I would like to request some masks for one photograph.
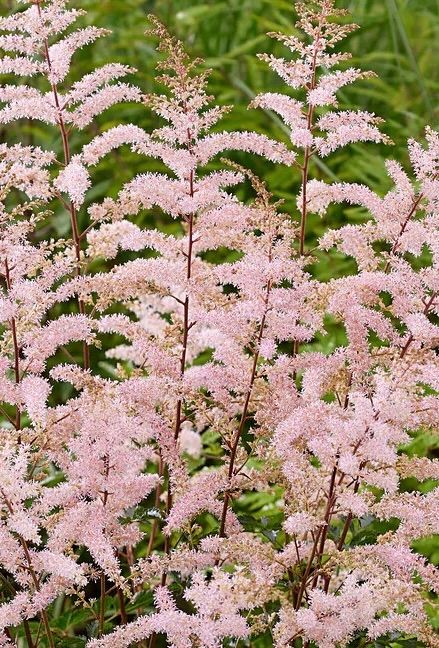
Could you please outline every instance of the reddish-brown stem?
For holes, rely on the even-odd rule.
[[[21,379],[20,370],[20,349],[18,341],[16,322],[15,318],[11,318],[10,325],[14,351],[14,375],[16,384],[19,384]],[[32,638],[28,621],[24,620],[23,625],[26,638],[29,648],[34,648],[34,644]],[[15,410],[15,421],[13,421],[7,416],[13,423],[18,432],[21,428],[21,409],[17,403]],[[5,259],[5,276],[6,286],[9,292],[12,287],[9,265],[7,259]],[[50,642],[50,630],[46,613],[44,610],[41,614],[48,636],[49,644]],[[30,561],[30,556],[25,540],[21,539],[21,543],[27,559]],[[11,513],[13,512],[12,507],[6,497],[4,497],[7,505]],[[21,436],[19,436],[18,443],[21,443]],[[29,563],[29,570],[31,573],[31,566]]]
[[[303,596],[305,592],[307,582],[312,566],[316,553],[321,532],[322,532],[321,526],[316,535],[314,542],[313,547],[306,566],[305,571],[302,577],[300,588],[297,596],[295,608],[297,610],[299,609],[302,601]]]
[[[264,311],[261,320],[253,360],[249,385],[246,394],[242,413],[239,425],[232,440],[229,462],[228,473],[229,482],[234,474],[234,467],[237,451],[247,418],[250,401],[256,376],[256,372],[259,355],[259,350],[264,331],[267,312],[271,288],[271,281],[268,281],[264,305]],[[225,537],[225,532],[226,520],[230,497],[230,493],[225,490],[219,533],[220,537]]]
[[[36,590],[40,592],[40,583],[34,569],[27,542],[22,536],[19,536],[19,540],[21,545],[28,565],[27,568],[33,583]],[[50,648],[55,648],[54,641],[46,611],[43,609],[40,613],[46,633]],[[1,493],[8,509],[12,516],[14,513],[13,507],[5,493],[1,489]]]
[[[128,620],[126,612],[125,601],[124,595],[121,589],[118,586],[117,591],[117,593],[119,601],[120,617],[122,625],[126,624]]]
[[[230,450],[228,473],[229,483],[234,475],[235,471],[234,467],[239,444],[247,418],[250,401],[256,376],[260,347],[264,331],[266,318],[268,312],[271,289],[272,289],[272,280],[269,278],[264,299],[264,308],[256,341],[255,342],[255,349],[249,383],[244,402],[243,409],[238,429],[232,439]],[[224,494],[223,507],[221,516],[219,533],[220,537],[224,537],[227,517],[227,513],[230,499],[230,492],[226,490]],[[273,236],[271,218],[268,224],[269,236],[268,261],[272,262]],[[247,460],[237,469],[238,473],[247,462]],[[265,206],[270,210],[269,199]]]
[[[307,218],[307,189],[309,170],[309,163],[312,156],[312,147],[306,146],[304,150],[304,159],[301,168],[301,193],[302,197],[300,219],[299,250],[299,256],[305,256],[305,245]],[[315,41],[312,63],[312,79],[308,89],[311,90],[316,87],[317,65],[318,44],[320,39],[321,25]],[[311,131],[313,124],[314,106],[309,104],[306,115],[308,131]],[[300,342],[294,339],[292,352],[295,357],[299,352]]]
[[[421,192],[414,200],[411,209],[404,221],[398,234],[393,244],[390,253],[394,255],[399,245],[399,241],[401,237],[404,233],[409,222],[413,216],[416,212],[418,207],[424,196]],[[391,262],[389,258],[383,272],[388,272]]]
[[[299,609],[306,590],[307,583],[313,566],[314,559],[317,558],[316,572],[315,572],[311,586],[312,588],[316,588],[318,577],[318,571],[323,555],[329,527],[334,507],[336,496],[336,479],[338,467],[338,460],[332,471],[331,476],[323,524],[319,529],[314,540],[313,547],[304,572],[296,600],[295,609]],[[325,587],[329,587],[329,581],[325,578]]]
[[[329,527],[336,498],[336,477],[338,468],[336,463],[333,469],[331,476],[330,484],[327,501],[327,504],[324,517],[324,524],[320,539],[320,541],[317,556],[317,568],[320,566],[324,552],[325,545],[328,533]],[[312,587],[314,588],[317,583],[317,577],[315,576],[313,580]]]
[[[50,83],[54,101],[58,114],[58,124],[62,141],[64,160],[65,165],[69,164],[71,157],[69,138],[68,131],[63,116],[57,85],[51,81]],[[66,203],[62,201],[66,206],[70,216],[71,227],[77,265],[75,274],[80,275],[81,249],[81,235],[79,229],[77,211],[73,202]],[[89,369],[90,365],[89,345],[83,341],[83,363],[84,369]],[[50,73],[52,69],[48,40],[44,38],[44,57],[46,61],[49,72]],[[78,306],[80,314],[84,315],[86,310],[84,301],[78,297]],[[37,0],[36,5],[41,19],[41,1]]]
[[[99,611],[99,620],[98,635],[100,636],[103,634],[105,621],[105,610],[106,592],[105,575],[104,571],[101,571],[100,578],[100,588]],[[109,456],[110,455],[106,454],[101,457],[103,462],[104,470],[104,477],[108,478],[110,469]],[[109,493],[106,488],[102,492],[102,502],[104,508],[107,504]]]
[[[302,168],[302,180],[301,187],[302,193],[301,216],[300,229],[299,252],[300,256],[303,256],[305,252],[305,244],[307,213],[307,187],[309,168],[309,162],[312,155],[312,150],[310,146],[306,146],[304,152],[304,160]],[[311,82],[309,85],[309,90],[313,90],[316,86],[317,70],[317,58],[319,47],[321,24],[319,25],[319,31],[315,40],[312,62],[312,77]],[[313,124],[314,107],[312,104],[309,104],[307,112],[307,127],[310,132]]]
[[[152,525],[150,536],[146,552],[146,556],[150,555],[153,549],[156,535],[158,528],[158,519],[154,518]],[[158,510],[160,505],[161,489],[161,482],[160,480],[156,488],[154,506]],[[159,461],[158,472],[160,479],[163,478],[164,472],[164,463],[162,458],[160,454]]]
[[[99,611],[99,621],[98,636],[101,636],[103,634],[105,621],[105,605],[106,593],[105,576],[104,572],[101,572],[100,579],[100,588]]]
[[[27,643],[29,648],[34,648],[35,645],[32,639],[29,623],[26,619],[23,623],[24,630]]]
[[[404,346],[401,350],[400,355],[401,360],[405,355],[414,339],[414,338],[413,334],[410,334],[405,345]],[[423,313],[426,315],[430,309],[436,297],[436,292],[433,292],[430,298],[426,304]]]
[[[16,323],[15,318],[11,318],[10,322],[14,353],[14,375],[16,384],[19,384],[21,379],[20,374],[20,350],[18,342]],[[7,259],[5,259],[5,278],[8,291],[10,291],[12,287],[9,265]],[[14,424],[17,431],[21,428],[21,412],[20,407],[17,403],[15,411],[15,422]]]
[[[307,189],[309,166],[309,162],[311,155],[310,148],[306,147],[304,155],[304,161],[302,169],[302,180],[301,187],[302,193],[301,214],[300,227],[299,250],[300,256],[303,256],[305,252],[305,240],[307,216]],[[312,115],[312,106],[308,113],[308,123]]]
[[[186,295],[183,306],[183,323],[182,350],[180,358],[180,377],[183,378],[185,371],[189,333],[193,323],[190,322],[189,313],[190,303],[188,293]],[[186,279],[189,284],[192,274],[193,250],[193,233],[195,214],[191,213],[188,217],[187,221],[188,225],[188,247],[185,253],[186,260]],[[179,398],[176,405],[176,411],[174,431],[174,440],[177,441],[181,430],[182,418],[183,399]],[[170,481],[169,468],[168,471],[168,484],[167,489],[166,512],[168,515],[172,507],[172,490]],[[191,170],[189,177],[189,185],[188,194],[192,199],[194,196],[194,183],[195,179],[193,170]],[[192,134],[188,128],[187,135],[187,141],[186,148],[192,154]],[[164,546],[165,553],[169,554],[171,549],[170,536],[165,535]],[[162,586],[166,585],[167,573],[165,570],[162,575],[161,582]]]
[[[350,511],[347,516],[344,526],[337,545],[337,549],[340,551],[342,550],[353,519],[353,515],[351,511]],[[355,493],[357,493],[359,486],[359,479],[357,478],[353,491]]]

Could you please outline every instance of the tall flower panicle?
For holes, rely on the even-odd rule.
[[[195,396],[186,376],[188,365],[214,340],[215,332],[208,323],[209,313],[215,305],[231,301],[224,294],[213,266],[203,260],[203,254],[229,242],[242,231],[252,211],[224,190],[242,180],[238,170],[202,171],[209,159],[225,149],[242,149],[265,155],[278,162],[291,163],[294,159],[284,146],[264,136],[247,132],[206,134],[225,112],[224,108],[206,108],[213,98],[206,94],[207,73],[198,73],[179,42],[170,37],[162,25],[152,17],[152,34],[160,39],[160,48],[167,56],[158,66],[167,73],[159,77],[169,94],[145,98],[147,105],[166,121],[166,125],[149,134],[134,125],[121,126],[106,132],[85,146],[80,156],[66,167],[63,178],[72,196],[77,187],[77,177],[114,147],[128,142],[138,153],[159,158],[170,170],[170,175],[147,173],[139,175],[122,188],[117,199],[90,206],[90,214],[96,226],[88,232],[89,254],[113,258],[119,249],[143,250],[149,248],[157,254],[151,258],[140,258],[114,267],[111,273],[102,273],[73,282],[72,288],[82,295],[97,294],[95,307],[102,312],[115,301],[123,301],[141,316],[138,327],[126,317],[104,317],[105,329],[125,336],[132,345],[111,351],[111,355],[130,360],[141,366],[164,372],[168,377],[168,396],[161,406],[164,414],[163,427],[159,432],[159,444],[164,444],[163,452],[169,458],[164,462],[181,475],[180,461],[168,453],[178,453],[177,443],[184,417],[183,410]],[[182,237],[167,236],[156,231],[142,231],[126,218],[155,205],[182,223]],[[147,309],[153,317],[153,322],[143,317]],[[233,219],[232,231],[227,232]]]
[[[303,151],[298,161],[301,171],[302,192],[299,205],[300,220],[299,253],[303,255],[305,247],[307,215],[308,211],[306,191],[312,160],[315,156],[324,157],[341,147],[357,142],[391,142],[379,129],[380,118],[366,111],[338,110],[337,91],[358,80],[369,78],[374,74],[352,67],[340,70],[334,68],[351,57],[350,53],[334,51],[335,46],[357,29],[357,25],[340,23],[340,19],[347,15],[347,10],[336,8],[334,0],[316,0],[315,2],[297,3],[299,17],[296,26],[303,34],[303,38],[281,33],[268,34],[287,47],[294,56],[291,60],[260,53],[259,58],[268,64],[290,88],[306,96],[301,101],[282,93],[265,93],[257,95],[250,106],[276,111],[288,128],[293,147]]]
[[[39,121],[57,129],[61,141],[62,157],[59,161],[64,167],[72,161],[72,166],[67,173],[64,168],[55,180],[54,187],[69,215],[71,230],[72,246],[76,260],[75,274],[83,272],[82,238],[77,211],[83,195],[89,186],[88,178],[74,162],[75,156],[71,146],[71,134],[74,129],[82,130],[106,109],[120,102],[141,100],[141,94],[139,88],[118,80],[135,70],[120,64],[108,64],[87,74],[81,80],[69,84],[68,77],[74,55],[79,49],[91,44],[110,32],[93,26],[71,29],[77,20],[86,13],[82,10],[69,8],[69,0],[37,0],[27,4],[27,8],[0,19],[0,51],[5,53],[0,59],[0,73],[20,78],[20,83],[7,83],[0,86],[0,123],[5,124],[26,119]],[[76,186],[69,203],[63,201],[59,192],[63,192],[66,182],[66,173]],[[42,79],[45,88],[22,84],[21,77]],[[86,369],[89,365],[89,344],[83,343],[83,364]],[[83,301],[78,299],[78,308],[81,315],[86,315]]]
[[[47,379],[31,372],[25,341],[35,333],[41,334],[40,322],[50,308],[57,303],[56,284],[71,271],[73,264],[62,242],[54,243],[32,241],[38,223],[49,214],[44,210],[53,193],[47,168],[55,156],[38,148],[2,145],[0,149],[0,276],[2,288],[0,326],[0,409],[2,421],[0,432],[1,463],[0,478],[1,541],[0,560],[8,590],[7,598],[1,607],[0,623],[3,645],[8,644],[7,627],[23,625],[26,635],[30,637],[29,620],[40,616],[49,641],[53,643],[46,607],[67,589],[85,583],[83,570],[72,557],[61,553],[52,553],[44,541],[44,528],[48,521],[39,506],[43,490],[40,482],[49,474],[49,459],[43,449],[47,440],[48,401],[52,387]],[[61,344],[59,335],[52,340],[54,344]]]
[[[5,53],[0,60],[0,73],[22,77],[43,76],[49,85],[46,92],[31,86],[16,84],[2,85],[0,91],[0,101],[3,105],[0,114],[0,124],[24,118],[39,120],[53,125],[83,128],[105,109],[121,101],[140,101],[140,91],[136,88],[118,80],[135,70],[120,64],[108,64],[89,73],[69,87],[65,87],[73,56],[77,50],[108,34],[108,30],[90,26],[73,30],[68,30],[85,12],[81,10],[68,8],[68,1],[39,0],[31,3],[26,9],[0,19],[0,47]]]

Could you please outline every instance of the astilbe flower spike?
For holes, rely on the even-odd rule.
[[[262,56],[290,87],[305,94],[305,101],[275,92],[257,96],[252,105],[276,111],[290,128],[293,150],[258,133],[217,131],[217,124],[229,108],[213,106],[207,88],[209,74],[153,16],[150,34],[159,41],[162,94],[143,97],[137,88],[115,81],[133,70],[121,64],[107,64],[68,87],[65,81],[74,52],[105,33],[94,27],[70,31],[80,13],[62,0],[39,1],[0,20],[0,47],[9,52],[0,61],[0,73],[46,78],[47,91],[11,82],[0,87],[0,122],[36,118],[57,129],[63,145],[62,171],[55,171],[55,154],[37,147],[0,145],[0,567],[4,594],[0,607],[0,645],[55,646],[70,639],[92,648],[123,648],[146,641],[152,646],[164,635],[168,645],[182,648],[264,640],[278,648],[295,645],[296,640],[322,648],[414,637],[426,646],[439,646],[427,614],[439,589],[438,570],[415,550],[417,540],[439,533],[437,495],[438,461],[407,451],[413,433],[438,430],[438,272],[439,136],[427,128],[424,143],[409,140],[410,173],[391,159],[385,163],[394,187],[382,197],[365,185],[312,179],[313,159],[354,142],[386,142],[374,114],[337,108],[337,90],[366,75],[355,68],[332,69],[349,57],[332,49],[354,29],[331,0],[298,4],[300,37],[275,34],[294,54],[293,61]],[[308,269],[316,260],[306,248],[307,216],[347,202],[365,210],[364,223],[329,229],[318,241],[319,255],[330,255],[333,248],[356,263],[357,273],[322,281]],[[77,223],[100,160],[123,145],[160,162],[163,172],[135,175],[116,195],[88,206],[89,225],[80,233]],[[213,159],[228,150],[255,153],[299,173],[298,226],[260,178],[236,162]],[[125,122],[98,134],[76,151],[71,150],[70,128],[85,129],[94,117],[114,102],[142,100],[162,123],[151,133]],[[50,223],[51,200],[62,201],[71,219],[70,239],[44,240],[39,224]],[[65,635],[53,605],[70,615],[74,604],[91,620],[86,636]],[[172,234],[139,225],[141,211],[158,208],[173,223]],[[343,345],[318,352],[330,318],[346,334]],[[243,203],[234,188],[245,181],[253,197]],[[418,479],[416,488],[408,492],[403,479]],[[242,514],[253,505],[258,515]]]
[[[353,24],[341,24],[333,19],[339,19],[347,14],[346,10],[336,8],[333,0],[317,0],[316,2],[296,3],[299,18],[296,27],[304,33],[304,39],[281,33],[268,34],[284,44],[295,56],[292,61],[261,53],[260,59],[265,61],[291,88],[305,92],[305,101],[300,101],[280,93],[264,93],[256,96],[251,105],[271,110],[277,113],[289,128],[291,141],[294,147],[302,149],[301,165],[301,182],[302,186],[301,201],[299,205],[300,217],[299,252],[302,256],[305,251],[306,226],[308,209],[306,190],[312,159],[317,155],[324,157],[341,147],[358,141],[390,142],[388,138],[378,130],[378,126],[382,120],[374,115],[364,111],[338,111],[337,91],[357,80],[372,77],[373,73],[354,68],[332,71],[338,64],[349,59],[351,55],[347,52],[333,52],[333,48],[358,27]]]
[[[71,136],[73,129],[81,130],[92,122],[95,117],[111,106],[122,101],[140,101],[141,95],[139,88],[123,82],[111,83],[136,70],[120,64],[108,64],[95,70],[69,86],[66,81],[71,67],[72,59],[76,51],[108,34],[108,30],[90,26],[65,33],[85,12],[81,10],[68,8],[69,0],[33,0],[28,7],[9,16],[0,18],[0,49],[7,53],[0,59],[0,73],[13,74],[19,77],[42,77],[46,85],[46,93],[34,86],[10,83],[0,86],[0,123],[9,124],[14,121],[27,119],[40,121],[57,129],[61,140],[63,155],[62,163],[66,165],[75,159],[71,147]],[[89,187],[89,179],[76,174],[73,179],[78,188],[69,203],[63,203],[69,214],[73,247],[76,260],[75,273],[81,273],[83,257],[81,249],[82,236],[78,224],[78,193]],[[89,365],[89,346],[84,342],[83,349],[83,363],[86,369]],[[63,182],[61,177],[54,181],[55,188],[62,192]],[[85,305],[80,298],[78,304],[80,314],[85,315]],[[77,168],[74,164],[70,173],[74,173]]]

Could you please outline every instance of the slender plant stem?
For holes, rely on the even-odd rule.
[[[313,579],[312,588],[316,587],[318,579],[318,573],[317,571],[321,565],[330,523],[336,499],[336,479],[338,467],[338,459],[337,462],[333,469],[331,476],[329,491],[328,493],[327,504],[324,517],[324,525],[320,536],[319,549],[318,547],[317,558],[316,573]]]
[[[353,519],[353,515],[351,511],[349,511],[341,534],[339,540],[337,544],[337,548],[340,552],[342,550]],[[357,477],[354,487],[353,492],[356,494],[359,488],[359,477]]]
[[[267,287],[264,306],[264,311],[260,324],[252,366],[250,379],[245,398],[239,425],[232,440],[228,470],[228,479],[231,480],[234,474],[234,469],[237,451],[247,418],[250,401],[256,376],[256,372],[259,355],[259,350],[264,331],[267,312],[271,288],[271,281],[269,281]],[[227,514],[230,499],[230,495],[229,491],[225,491],[224,496],[222,513],[220,523],[220,528],[219,533],[220,537],[224,537],[226,524]]]
[[[105,576],[104,572],[101,572],[100,579],[100,588],[99,611],[99,622],[98,635],[100,636],[104,633],[105,615],[105,611],[106,589]]]
[[[408,350],[411,344],[414,340],[414,338],[413,334],[410,334],[405,345],[404,346],[401,350],[399,358],[400,356],[401,360],[404,357]],[[430,297],[430,298],[426,304],[423,312],[426,316],[427,315],[430,309],[433,304],[437,294],[436,292],[433,292]]]
[[[58,114],[58,124],[62,141],[64,158],[64,165],[70,164],[71,156],[69,137],[69,132],[65,123],[56,83],[50,81],[53,98]],[[79,276],[81,272],[81,234],[79,228],[77,211],[75,206],[72,201],[66,203],[62,201],[67,208],[70,216],[71,228],[76,260],[77,263],[75,272]],[[83,345],[83,366],[86,370],[90,368],[90,353],[88,344],[84,340]],[[50,74],[52,70],[52,65],[50,55],[48,39],[44,38],[44,57]],[[86,310],[84,301],[78,297],[78,306],[80,314],[86,314]],[[42,18],[41,7],[41,0],[37,0],[36,4],[39,16]]]
[[[303,256],[305,252],[305,244],[307,217],[307,188],[309,169],[309,163],[312,156],[312,146],[306,146],[304,152],[304,159],[302,169],[302,179],[301,186],[302,194],[301,213],[300,228],[299,251],[300,256]],[[319,50],[319,46],[321,30],[321,22],[314,44],[314,48],[312,62],[312,78],[309,86],[309,90],[315,89],[317,80],[317,57]],[[308,130],[311,131],[313,126],[314,106],[309,103],[306,117]]]
[[[20,368],[20,349],[18,341],[16,322],[15,318],[13,316],[10,321],[11,331],[14,353],[14,373],[15,383],[18,385],[21,379]],[[7,290],[11,292],[12,286],[9,264],[7,259],[5,259],[5,277]],[[15,422],[14,424],[17,431],[19,431],[21,427],[21,412],[20,407],[17,403],[15,410]],[[19,436],[19,443],[21,442],[21,438]]]
[[[257,366],[259,358],[260,348],[264,332],[267,314],[269,307],[270,295],[272,288],[272,281],[270,278],[267,283],[266,291],[264,299],[264,308],[256,340],[250,378],[244,401],[243,409],[240,420],[239,426],[234,435],[231,442],[228,472],[228,480],[231,481],[235,473],[235,464],[237,451],[247,418],[251,397],[256,376]],[[224,537],[226,528],[227,513],[230,501],[230,492],[226,490],[224,493],[223,505],[220,523],[219,533],[220,537]],[[274,234],[272,230],[272,223],[270,218],[268,224],[269,237],[268,256],[268,261],[272,262],[272,257]],[[265,198],[265,205],[266,209],[270,210],[269,199]]]
[[[193,325],[190,321],[190,304],[189,295],[186,294],[183,306],[183,322],[182,349],[180,357],[180,377],[183,379],[185,372],[189,332]],[[188,284],[192,275],[193,251],[193,236],[195,213],[190,213],[187,219],[188,227],[188,247],[185,253],[186,259],[186,278]],[[181,397],[177,399],[174,432],[174,439],[177,443],[180,434],[182,421],[183,400]],[[172,489],[168,467],[168,480],[166,502],[166,514],[169,514],[172,507]],[[195,194],[194,188],[195,176],[192,169],[189,175],[188,195],[193,198]],[[192,137],[191,131],[188,128],[186,148],[191,155],[193,154]],[[171,549],[171,537],[165,534],[164,545],[165,554],[169,554]],[[166,569],[162,574],[161,581],[162,586],[166,585],[167,575]]]
[[[27,542],[22,536],[19,536],[19,540],[23,550],[27,563],[27,568],[33,583],[36,590],[40,592],[40,583],[33,566],[32,560]],[[50,648],[55,648],[55,645],[49,622],[46,610],[44,609],[39,612],[44,625],[47,638]],[[12,505],[8,498],[2,489],[0,489],[2,496],[11,515],[15,513]]]
[[[21,380],[20,361],[20,348],[18,338],[16,322],[15,318],[11,318],[10,323],[14,354],[14,374],[15,382],[18,386]],[[32,566],[30,554],[25,540],[20,537],[20,541],[27,560],[32,579],[37,590],[39,590],[39,584]],[[21,444],[21,410],[18,403],[15,408],[15,419],[13,422],[18,434],[18,444]],[[46,611],[42,610],[41,615],[45,628],[50,647],[54,646]],[[29,648],[34,648],[32,637],[28,620],[24,619],[23,624],[26,640]],[[5,258],[5,278],[8,291],[12,290],[12,282],[8,260]],[[6,504],[12,515],[13,509],[11,504],[3,493]]]
[[[301,170],[301,194],[302,198],[301,202],[300,219],[299,248],[299,254],[301,257],[305,255],[305,246],[307,219],[308,214],[307,199],[307,187],[309,175],[309,166],[312,155],[312,146],[306,146],[304,150],[304,158]],[[312,78],[309,86],[309,90],[315,89],[317,80],[317,65],[318,45],[320,40],[320,36],[321,24],[314,45],[314,49],[312,61]],[[307,127],[310,132],[313,128],[314,106],[309,103],[306,115]],[[299,353],[300,344],[298,340],[294,340],[293,345],[293,357]]]
[[[117,589],[117,593],[119,601],[120,616],[121,622],[122,625],[126,625],[127,621],[128,621],[125,604],[125,600],[124,595],[122,590],[118,587]]]
[[[306,566],[305,571],[302,577],[300,586],[296,601],[295,609],[298,610],[300,607],[302,600],[304,594],[306,589],[306,585],[312,566],[317,549],[320,536],[322,532],[322,527],[320,527],[316,535],[312,549]]]
[[[401,236],[403,235],[406,229],[409,222],[415,214],[425,194],[420,193],[414,200],[411,208],[407,216],[403,222],[400,231],[396,237],[391,249],[390,252],[391,255],[395,254],[395,253],[398,248]],[[391,263],[390,258],[385,265],[384,272],[388,272]]]
[[[99,620],[98,635],[100,636],[104,633],[105,617],[106,591],[105,573],[102,569],[100,576],[100,588],[99,611]],[[108,454],[106,454],[101,458],[104,466],[104,477],[108,478],[110,469],[109,458]],[[109,494],[105,488],[102,494],[102,504],[105,509],[107,503]]]
[[[158,472],[160,480],[156,487],[155,496],[154,506],[157,511],[160,505],[161,491],[162,493],[161,483],[161,479],[164,475],[164,462],[160,453],[159,460]],[[150,555],[153,549],[156,536],[158,529],[158,520],[154,517],[153,521],[150,535],[146,552],[146,556]]]

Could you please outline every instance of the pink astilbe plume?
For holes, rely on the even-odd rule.
[[[7,124],[25,119],[40,121],[57,129],[62,145],[62,166],[72,163],[68,173],[63,169],[54,183],[54,189],[62,192],[67,181],[66,175],[77,185],[69,203],[62,202],[68,212],[71,226],[71,241],[76,261],[75,273],[83,272],[82,262],[81,237],[77,209],[82,203],[82,197],[90,183],[87,175],[82,173],[80,165],[75,166],[71,143],[71,134],[74,129],[82,129],[92,122],[95,117],[114,104],[126,101],[140,101],[141,95],[139,88],[117,80],[134,71],[126,65],[108,64],[91,72],[72,85],[67,82],[75,52],[109,33],[108,31],[94,26],[72,29],[77,20],[86,13],[82,10],[69,8],[69,0],[36,0],[9,16],[0,18],[0,51],[5,53],[0,59],[0,73],[22,77],[42,77],[46,91],[20,83],[0,85],[0,123]],[[84,341],[83,348],[83,363],[86,368],[89,364],[89,345]],[[85,315],[85,306],[80,298],[77,304],[81,315]]]
[[[60,553],[53,553],[45,546],[43,529],[48,521],[39,506],[43,491],[41,480],[48,470],[48,458],[43,449],[47,441],[47,402],[52,388],[45,377],[30,374],[24,351],[27,337],[41,332],[40,321],[47,311],[56,301],[54,284],[73,268],[73,263],[61,245],[30,242],[37,223],[48,215],[42,210],[52,195],[47,168],[55,156],[38,148],[2,145],[0,155],[0,277],[2,281],[1,350],[0,359],[1,413],[6,425],[1,428],[0,506],[1,510],[1,563],[11,595],[2,606],[1,633],[9,626],[24,625],[26,636],[30,636],[28,619],[39,616],[49,638],[51,633],[46,607],[68,588],[86,583],[83,571],[73,557]],[[10,199],[15,194],[21,196],[15,207],[10,208]],[[2,636],[3,646],[10,635]]]
[[[0,48],[6,53],[0,60],[0,71],[5,74],[29,77],[36,75],[44,76],[50,85],[46,93],[24,85],[3,85],[0,90],[0,100],[3,106],[0,112],[0,123],[9,123],[13,120],[27,118],[40,120],[63,128],[68,124],[83,129],[98,114],[115,103],[126,100],[139,101],[141,95],[138,89],[123,82],[111,83],[135,71],[127,66],[116,64],[108,64],[86,75],[70,87],[64,88],[70,70],[73,56],[77,50],[108,34],[108,30],[90,26],[65,33],[85,11],[68,8],[69,1],[39,0],[31,3],[25,10],[0,19]]]
[[[424,141],[409,140],[407,168],[392,160],[384,162],[393,187],[382,196],[369,186],[313,177],[314,160],[355,142],[387,143],[378,117],[363,110],[338,110],[337,91],[371,75],[343,64],[349,57],[338,44],[355,29],[332,0],[298,3],[297,35],[272,34],[293,53],[291,59],[261,56],[297,96],[272,91],[256,96],[253,106],[277,112],[290,131],[291,147],[256,132],[219,130],[219,122],[230,108],[215,105],[208,92],[209,72],[152,16],[149,34],[158,41],[161,94],[146,95],[121,79],[134,71],[121,63],[107,63],[71,84],[68,79],[76,50],[91,44],[107,32],[94,26],[74,27],[83,12],[62,0],[35,1],[0,19],[0,72],[7,80],[0,88],[0,124],[37,119],[59,137],[62,159],[38,146],[0,144],[0,646],[126,648],[134,645],[219,648],[230,645],[334,648],[372,644],[439,646],[432,623],[439,587],[439,570],[419,551],[425,538],[438,536],[438,463],[416,444],[439,429],[438,133],[427,127]],[[241,164],[221,157],[228,151],[260,155],[268,165],[281,164],[298,177],[297,213],[289,214],[267,183]],[[152,158],[159,171],[143,170],[121,186],[111,177],[112,191],[85,207],[97,190],[95,172],[106,156],[126,145],[141,158]],[[142,101],[155,118],[153,131],[123,121],[82,141],[70,136],[116,102]],[[308,214],[319,214],[327,224],[334,204],[341,214],[346,204],[362,209],[363,221],[327,227],[314,252],[309,249]],[[66,211],[71,225],[65,238],[50,238],[53,202]],[[319,273],[319,259],[332,270],[333,253],[349,261],[350,272]],[[330,329],[337,327],[337,347]]]
[[[359,27],[353,24],[341,24],[336,20],[345,16],[348,11],[336,8],[333,0],[318,0],[314,2],[295,3],[300,18],[295,26],[303,33],[304,38],[278,33],[269,33],[271,37],[283,43],[294,55],[291,60],[264,54],[259,55],[282,79],[288,86],[305,94],[305,99],[300,101],[282,93],[264,93],[256,96],[251,105],[276,112],[289,128],[291,141],[294,147],[303,150],[300,162],[302,190],[302,199],[299,205],[300,221],[299,252],[303,254],[305,249],[306,227],[308,212],[306,190],[312,160],[317,155],[324,157],[339,148],[351,143],[368,141],[383,142],[391,141],[377,127],[382,121],[379,117],[364,111],[338,111],[337,92],[348,84],[373,76],[372,72],[365,72],[353,67],[343,70],[332,71],[334,67],[350,58],[350,53],[334,51],[334,47]]]

